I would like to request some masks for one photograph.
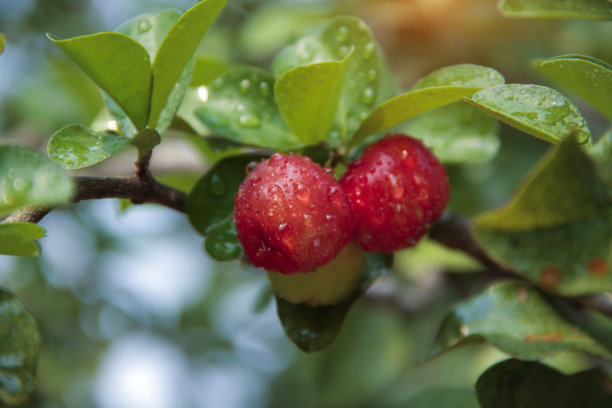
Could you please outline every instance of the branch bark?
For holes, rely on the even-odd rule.
[[[143,173],[134,176],[121,178],[109,177],[76,177],[76,192],[73,202],[77,202],[94,199],[114,198],[127,199],[136,204],[153,203],[162,205],[180,212],[185,212],[185,205],[186,197],[185,193],[156,181],[146,169]],[[28,222],[37,223],[53,209],[47,208],[27,207],[15,211],[2,222]]]

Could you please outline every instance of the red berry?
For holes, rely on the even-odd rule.
[[[311,159],[304,157],[277,153],[267,160],[261,162],[250,172],[240,186],[235,198],[234,218],[239,239],[249,260],[256,266],[286,274],[311,271],[330,262],[350,240],[354,224],[349,204],[337,180]]]
[[[390,135],[367,148],[361,157],[352,163],[340,183],[352,207],[356,222],[353,239],[362,246],[364,250],[372,252],[391,252],[414,245],[425,233],[430,224],[441,216],[449,199],[449,184],[445,169],[433,154],[419,141],[406,135]]]

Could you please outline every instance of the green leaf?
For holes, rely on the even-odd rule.
[[[0,214],[4,214],[18,208],[31,205],[43,207],[61,205],[69,202],[73,199],[74,187],[73,179],[54,163],[38,152],[26,148],[4,145],[0,147]]]
[[[315,144],[324,140],[333,125],[341,94],[347,63],[350,59],[350,55],[340,61],[315,63],[294,68],[282,74],[275,84],[275,96],[281,112],[285,120],[297,138],[306,144]]]
[[[447,388],[433,388],[419,393],[407,401],[398,404],[384,405],[384,408],[471,408],[479,408],[475,392],[471,390]]]
[[[345,318],[355,301],[360,298],[375,279],[388,271],[391,263],[391,257],[387,255],[367,253],[365,265],[362,270],[359,288],[354,291],[347,300],[331,306],[312,306],[303,303],[299,304],[291,303],[276,295],[278,316],[288,337],[304,352],[313,352],[323,350],[331,345],[339,333]]]
[[[279,150],[286,150],[303,145],[288,129],[279,111],[274,98],[274,78],[272,74],[260,69],[248,67],[237,67],[230,70],[215,80],[209,88],[209,99],[194,111],[195,115],[214,132],[225,137],[243,144]]]
[[[164,10],[156,14],[142,14],[131,19],[119,26],[115,31],[125,34],[139,42],[148,52],[151,60],[154,60],[159,49],[166,36],[174,24],[178,21],[181,16],[180,12],[176,10]]]
[[[471,96],[481,88],[473,88],[457,86],[440,86],[415,90],[395,97],[388,100],[376,108],[363,122],[353,137],[352,144],[356,144],[368,136],[380,132],[387,130],[407,120],[426,112],[449,104],[460,100],[465,97]]]
[[[162,111],[166,105],[172,91],[188,64],[192,59],[199,44],[206,33],[225,4],[227,0],[204,0],[199,2],[182,15],[169,31],[158,50],[152,65],[153,84],[150,113],[148,121],[148,127],[152,128],[156,127]]]
[[[205,246],[210,255],[217,259],[222,260],[234,259],[241,253],[234,248],[237,240],[232,218],[234,205],[234,197],[245,176],[245,169],[250,163],[259,161],[265,157],[261,155],[249,154],[250,155],[234,156],[223,159],[216,163],[214,167],[198,181],[187,197],[186,209],[190,222],[196,230],[207,238]]]
[[[580,142],[590,142],[590,134],[585,120],[576,107],[566,98],[554,89],[536,85],[509,84],[492,87],[479,91],[470,98],[466,98],[465,101],[480,108],[500,120],[520,130],[551,143],[557,143],[570,133],[576,133]]]
[[[418,81],[411,91],[387,100],[373,111],[363,122],[353,137],[352,143],[355,144],[370,135],[387,130],[407,120],[424,113],[460,100],[465,97],[470,96],[483,88],[503,84],[505,80],[501,74],[495,70],[487,67],[470,64],[460,64],[439,69]]]
[[[485,371],[479,378],[476,384],[476,389],[479,402],[482,408],[540,408],[544,407],[567,408],[583,407],[596,408],[604,408],[612,406],[612,392],[610,388],[611,379],[599,368],[584,371],[569,375],[563,374],[552,368],[541,363],[509,359],[496,364]]]
[[[149,98],[151,91],[151,65],[148,53],[140,44],[131,38],[121,33],[104,32],[62,40],[56,40],[49,36],[48,37],[74,61],[106,94],[110,96],[127,115],[138,129],[144,128],[147,122],[149,107]]]
[[[612,66],[603,61],[591,57],[578,55],[566,55],[542,61],[537,61],[534,65],[537,70],[583,98],[609,118],[612,119]]]
[[[500,145],[498,136],[500,128],[498,121],[478,109],[461,102],[457,102],[425,113],[413,119],[402,128],[403,132],[420,139],[431,149],[439,160],[445,164],[480,163],[491,160],[496,154]]]
[[[411,90],[423,89],[425,88],[445,86],[458,86],[470,88],[484,88],[504,84],[506,79],[497,71],[488,67],[472,64],[460,64],[451,66],[444,67],[434,71],[425,77],[421,79],[413,86]]]
[[[149,54],[151,59],[154,60],[158,51],[166,36],[175,23],[181,18],[181,12],[174,10],[164,10],[156,15],[148,14],[144,14],[131,19],[116,30],[133,38],[145,47]],[[161,113],[155,128],[159,133],[163,133],[172,120],[185,93],[188,85],[193,67],[193,63],[191,59],[187,64],[173,88]]]
[[[73,124],[65,127],[53,134],[48,144],[48,154],[52,159],[66,169],[77,169],[87,167],[93,165],[106,159],[121,151],[124,147],[130,143],[130,139],[110,131],[94,132],[77,124]]]
[[[609,129],[597,142],[597,143],[589,147],[587,151],[590,156],[594,161],[597,167],[600,176],[602,180],[607,187],[610,195],[612,192],[612,129]]]
[[[483,214],[475,220],[475,236],[487,253],[548,290],[571,296],[612,290],[612,276],[609,269],[610,246],[612,242],[612,202],[605,185],[599,177],[595,166],[578,144],[574,137],[567,139],[551,154],[546,157],[529,180],[517,193],[512,203],[503,209]]]
[[[352,50],[352,55],[347,62],[344,81],[334,125],[326,141],[333,146],[344,144],[354,132],[380,99],[381,95],[383,65],[381,53],[368,26],[358,18],[350,16],[340,16],[330,20],[323,26],[299,39],[296,43],[284,49],[278,54],[273,63],[273,71],[278,76],[295,67],[314,63],[334,61],[346,58]]]
[[[558,18],[604,19],[612,19],[612,4],[602,0],[504,0],[500,0],[500,8],[505,15],[516,17]]]
[[[36,224],[19,222],[13,223],[4,223],[0,224],[0,254],[5,255],[32,257],[31,256],[40,256],[40,248],[38,244],[35,240],[41,238],[45,235],[45,230]]]
[[[525,283],[510,281],[493,285],[481,293],[457,304],[443,321],[432,350],[432,355],[436,355],[452,347],[484,340],[513,357],[530,360],[550,357],[561,352],[574,351],[581,351],[591,355],[611,359],[612,354],[600,345],[592,338],[578,328],[565,321],[537,290]]]
[[[0,361],[0,399],[8,404],[16,404],[22,402],[33,391],[35,384],[36,365],[38,354],[39,336],[35,321],[14,294],[5,289],[0,288]]]

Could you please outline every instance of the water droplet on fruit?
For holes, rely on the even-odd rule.
[[[246,79],[244,79],[240,82],[239,86],[240,92],[244,94],[248,91],[251,85],[251,84],[250,80]]]
[[[366,104],[370,104],[373,102],[374,98],[374,91],[372,88],[368,87],[366,88],[365,88],[362,94],[361,99],[362,103]]]
[[[255,169],[257,165],[257,162],[253,161],[249,163],[248,163],[245,168],[245,173],[248,175],[251,171]]]
[[[268,96],[270,93],[270,86],[268,82],[264,81],[262,81],[259,85],[259,87],[260,91],[263,96]]]
[[[330,186],[329,190],[328,191],[328,196],[331,202],[335,205],[341,208],[344,206],[345,202],[345,198],[343,193],[340,188],[341,187],[335,186]]]
[[[412,176],[414,182],[417,187],[421,186],[425,184],[425,180],[420,175],[416,174],[414,174],[413,177]]]
[[[252,114],[244,114],[239,117],[239,123],[242,127],[249,128],[256,128],[260,126],[260,121],[258,117]]]
[[[288,225],[287,223],[283,223],[279,225],[278,230],[281,231],[285,230]]]
[[[321,238],[316,238],[313,242],[313,246],[316,248],[320,247],[321,244],[320,239]]]
[[[349,30],[348,29],[346,26],[342,26],[340,27],[339,27],[336,34],[336,38],[337,40],[342,42],[346,40],[348,37]]]
[[[150,22],[145,20],[143,21],[141,21],[138,25],[138,32],[139,34],[143,34],[150,30],[152,26]]]
[[[326,220],[329,221],[331,221],[335,219],[336,217],[332,215],[328,214],[326,216]]]
[[[372,42],[370,42],[365,46],[363,54],[364,59],[369,59],[373,54],[376,48],[375,44]]]
[[[300,183],[294,183],[294,190],[295,194],[299,199],[303,201],[307,201],[310,199],[311,193],[310,189],[305,185]]]
[[[226,192],[227,188],[227,186],[224,180],[219,174],[215,173],[211,176],[210,183],[210,191],[212,195],[217,196],[221,196]]]
[[[269,198],[273,201],[277,202],[281,202],[285,200],[285,196],[282,190],[278,185],[272,184],[273,185],[269,185],[267,190]]]
[[[401,199],[404,193],[404,189],[403,188],[400,184],[397,178],[394,174],[388,173],[386,176],[387,180],[389,181],[391,194],[394,199],[397,200]]]

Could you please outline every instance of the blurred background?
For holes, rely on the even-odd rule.
[[[434,407],[450,399],[457,408],[477,406],[472,384],[485,368],[506,356],[486,344],[455,349],[432,361],[425,361],[440,322],[453,303],[475,290],[471,283],[481,271],[477,263],[459,254],[444,252],[433,243],[396,255],[393,274],[378,281],[365,298],[350,312],[339,338],[329,350],[309,355],[302,353],[283,335],[263,272],[235,262],[221,263],[209,259],[202,248],[202,239],[192,229],[184,215],[149,205],[125,208],[116,200],[101,200],[51,212],[41,223],[49,236],[41,240],[43,256],[37,259],[0,256],[0,284],[16,292],[37,320],[42,337],[36,393],[24,407],[176,408],[191,407]],[[587,54],[612,62],[612,27],[606,22],[507,19],[501,16],[494,0],[231,0],[201,46],[202,57],[211,61],[208,82],[228,64],[243,63],[268,68],[274,54],[307,27],[324,18],[340,14],[358,15],[370,25],[387,57],[399,89],[405,89],[434,69],[463,62],[492,66],[504,75],[509,83],[535,83],[552,86],[530,69],[531,59],[573,53]],[[165,8],[188,9],[193,0],[0,0],[0,30],[8,39],[0,63],[0,142],[25,144],[44,150],[50,134],[69,123],[91,124],[104,104],[97,90],[45,37],[45,32],[61,38],[115,29],[121,23],[141,13],[156,13]],[[548,145],[502,125],[500,153],[491,163],[448,167],[453,188],[450,210],[467,217],[505,202]],[[199,177],[220,155],[192,135],[172,131],[154,153],[153,168],[163,179],[179,174],[186,183]],[[135,153],[130,151],[87,170],[86,174],[119,175],[130,173]],[[603,134],[606,122],[579,99],[566,93],[587,119],[594,137]],[[588,366],[579,355],[563,355],[550,363],[569,373]]]

